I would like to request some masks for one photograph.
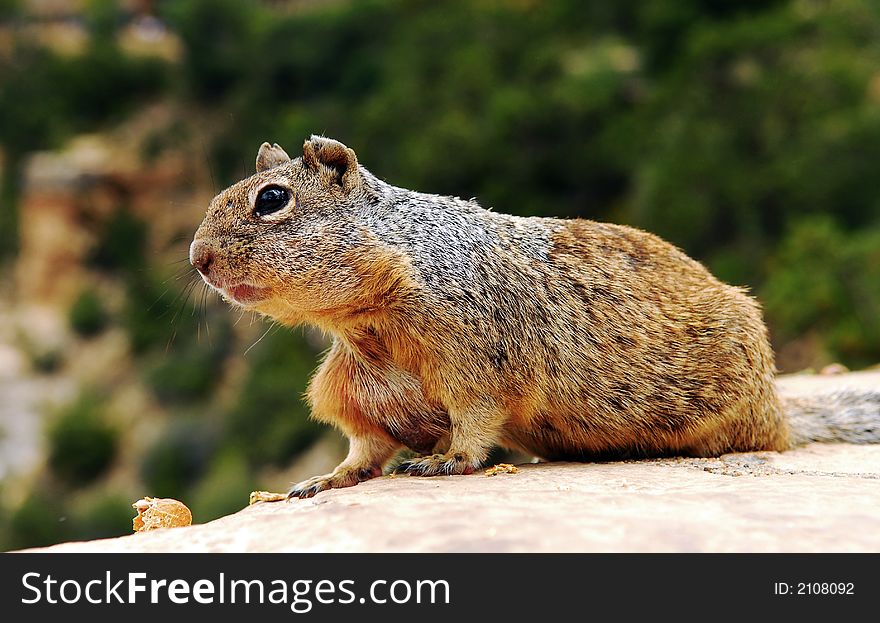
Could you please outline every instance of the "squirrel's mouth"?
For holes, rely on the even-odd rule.
[[[215,275],[208,276],[203,273],[201,276],[206,283],[231,302],[246,306],[255,304],[268,298],[271,296],[271,288],[257,286],[246,282],[236,283],[229,283],[225,278]]]
[[[244,284],[232,285],[222,288],[223,293],[229,298],[238,303],[244,305],[250,305],[264,300],[270,296],[271,290],[268,288],[259,287],[242,283]]]

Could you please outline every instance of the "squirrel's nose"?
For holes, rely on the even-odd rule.
[[[190,248],[190,263],[202,274],[207,276],[214,259],[214,253],[208,244],[201,240],[194,240]]]

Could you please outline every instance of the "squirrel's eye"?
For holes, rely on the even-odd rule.
[[[256,216],[264,216],[276,212],[286,206],[290,198],[289,192],[285,189],[278,186],[269,186],[261,190],[255,201],[254,212]]]

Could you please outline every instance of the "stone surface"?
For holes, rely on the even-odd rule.
[[[880,390],[880,367],[876,366],[871,369],[843,374],[792,374],[781,376],[777,379],[777,387],[780,395],[805,395],[847,388]]]
[[[783,454],[761,453],[729,455],[716,459],[677,459],[601,464],[545,464],[520,466],[519,473],[486,477],[481,474],[438,478],[384,477],[348,489],[325,492],[310,500],[260,504],[207,524],[84,543],[67,543],[42,550],[59,552],[256,551],[360,552],[365,551],[462,551],[466,552],[573,551],[717,552],[750,551],[880,551],[880,446],[813,445]]]
[[[310,500],[259,504],[206,524],[90,542],[62,544],[36,551],[68,552],[247,551],[300,552],[796,552],[880,551],[880,445],[814,444],[784,453],[763,452],[727,455],[712,459],[677,458],[658,460],[592,464],[555,463],[520,466],[519,473],[425,478],[403,476],[379,478],[348,489],[327,491]],[[880,389],[880,371],[826,377],[791,377],[781,380],[782,391],[799,393],[849,384]]]

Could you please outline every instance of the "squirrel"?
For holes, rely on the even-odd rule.
[[[407,448],[419,455],[400,464],[397,471],[422,476],[473,473],[496,445],[523,451],[546,460],[599,461],[668,456],[710,457],[732,452],[788,449],[815,439],[880,443],[880,392],[849,390],[815,401],[781,402],[776,390],[774,356],[758,302],[743,289],[720,282],[700,263],[658,236],[630,227],[587,220],[512,216],[483,208],[475,201],[411,191],[385,183],[359,164],[354,150],[335,140],[315,135],[304,142],[302,156],[293,159],[278,144],[261,144],[255,173],[214,197],[190,247],[190,261],[204,279],[230,303],[291,326],[307,322],[332,336],[332,343],[305,392],[314,419],[337,426],[349,439],[349,454],[333,472],[293,485],[287,496],[303,498],[377,477],[400,449]]]

